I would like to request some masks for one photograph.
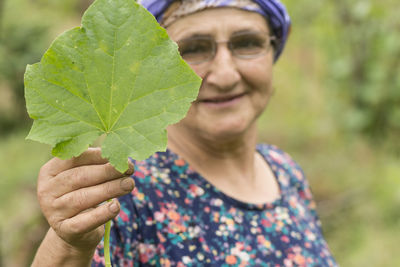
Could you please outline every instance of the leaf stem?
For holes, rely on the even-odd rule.
[[[105,267],[112,267],[111,263],[110,254],[110,234],[111,224],[111,220],[105,224],[104,247],[104,253],[105,263]],[[112,201],[113,200],[108,200],[108,202]]]

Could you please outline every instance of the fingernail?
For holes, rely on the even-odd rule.
[[[128,177],[128,178],[123,179],[120,184],[122,190],[123,189],[125,191],[132,191],[134,187],[134,182],[132,178]]]
[[[128,163],[129,165],[129,169],[123,174],[128,175],[132,175],[134,171],[134,167],[133,163],[129,161]]]
[[[119,205],[117,201],[113,200],[111,204],[109,206],[110,211],[114,213],[118,212],[119,210]]]

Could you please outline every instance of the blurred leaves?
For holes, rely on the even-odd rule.
[[[80,1],[76,0],[66,1],[59,1],[37,0],[33,1],[25,0],[1,0],[0,5],[0,136],[11,133],[14,130],[28,127],[30,123],[28,116],[25,110],[25,104],[23,94],[23,76],[27,64],[32,64],[39,61],[46,48],[48,47],[55,34],[59,34],[61,30],[59,28],[67,28],[71,20],[78,20],[79,14],[82,10],[86,8],[90,1]]]
[[[400,152],[400,77],[398,73],[400,69],[400,21],[398,17],[400,7],[395,0],[339,0],[333,1],[323,0],[319,1],[303,0],[299,1],[287,0],[288,6],[293,18],[293,31],[299,31],[304,35],[302,42],[315,49],[312,53],[319,56],[322,63],[322,67],[319,74],[323,77],[326,86],[324,90],[328,97],[333,99],[330,108],[338,126],[344,131],[350,134],[360,134],[369,138],[370,144],[381,145],[383,141],[389,138],[393,144]]]
[[[329,87],[339,93],[341,103],[335,111],[339,114],[340,123],[348,130],[355,133],[362,133],[370,138],[371,143],[379,144],[389,136],[393,137],[393,144],[400,148],[400,91],[399,75],[400,65],[400,21],[398,15],[400,10],[398,4],[391,1],[373,1],[369,0],[349,1],[340,0],[331,2],[334,12],[338,15],[333,18],[332,24],[335,28],[334,45],[329,46],[326,53],[327,61],[331,63],[326,76],[331,77]]]
[[[32,63],[40,59],[46,39],[46,33],[48,26],[40,24],[19,25],[13,24],[7,24],[4,30],[0,48],[0,57],[2,60],[0,64],[0,77],[3,82],[0,85],[6,87],[11,91],[13,104],[12,107],[12,112],[2,112],[0,116],[0,133],[4,134],[10,132],[15,128],[20,127],[29,123],[27,115],[25,111],[23,76],[27,62]]]

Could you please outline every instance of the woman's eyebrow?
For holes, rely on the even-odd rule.
[[[181,40],[189,39],[194,38],[205,38],[203,37],[209,38],[214,36],[212,34],[202,33],[191,33],[193,34],[189,34],[182,37]]]
[[[190,32],[192,33],[185,34],[179,39],[182,40],[194,38],[204,38],[204,37],[208,38],[212,37],[210,38],[216,37],[212,34],[210,33],[194,32]],[[251,27],[242,28],[234,31],[230,34],[233,35],[240,34],[244,33],[247,33],[262,32],[262,30],[253,28]]]

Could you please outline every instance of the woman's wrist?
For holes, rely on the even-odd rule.
[[[58,266],[68,266],[85,267],[90,266],[95,249],[96,248],[81,249],[75,248],[70,245],[58,236],[52,228],[50,228],[37,252],[34,260],[31,267],[35,267]]]

